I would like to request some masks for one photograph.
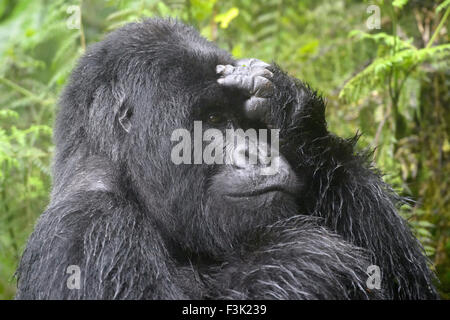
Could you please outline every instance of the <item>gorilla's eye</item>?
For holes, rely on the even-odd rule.
[[[207,119],[208,123],[217,125],[223,123],[225,120],[224,116],[222,114],[216,113],[212,113],[208,115]]]

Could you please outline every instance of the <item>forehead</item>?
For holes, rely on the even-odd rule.
[[[218,78],[216,71],[216,66],[220,64],[232,64],[234,61],[226,56],[220,55],[220,51],[213,50],[207,51],[202,51],[194,50],[190,47],[179,50],[178,55],[171,61],[167,61],[167,70],[172,70],[175,80],[180,82],[181,85],[185,86],[205,88],[207,85],[209,89],[214,90],[213,82],[215,83]]]
[[[155,48],[157,63],[163,65],[163,69],[173,72],[174,77],[178,80],[185,81],[184,85],[196,84],[205,81],[216,79],[216,66],[219,64],[233,64],[234,60],[228,52],[219,48],[214,44],[201,37],[197,32],[186,32],[186,30],[180,30],[158,42],[158,46]]]
[[[212,81],[204,81],[205,86],[196,92],[192,100],[192,106],[194,113],[202,113],[210,110],[219,111],[236,112],[242,109],[244,102],[246,98],[242,92],[238,89],[226,88],[218,84],[216,78]]]
[[[220,64],[233,64],[234,60],[227,53],[223,54],[222,50],[215,47],[206,47],[193,43],[188,46],[177,47],[173,48],[171,54],[164,57],[159,70],[161,77],[159,79],[163,87],[172,87],[171,93],[181,98],[188,98],[197,104],[208,105],[213,106],[226,105],[237,99],[239,100],[240,95],[238,91],[234,89],[227,89],[217,83],[219,76],[216,72],[216,66]]]

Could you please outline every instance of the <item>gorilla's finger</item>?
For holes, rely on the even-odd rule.
[[[273,73],[269,70],[265,68],[257,68],[259,69],[254,69],[254,71],[252,71],[251,75],[256,76],[262,76],[266,78],[271,78],[273,77]]]
[[[218,74],[227,75],[232,74],[235,69],[235,67],[231,65],[217,65],[216,68],[216,73]]]
[[[253,82],[252,77],[240,75],[236,75],[232,74],[227,76],[219,78],[217,81],[220,84],[226,87],[236,87],[247,90],[248,92],[252,88]]]
[[[266,68],[270,66],[270,65],[260,60],[253,58],[246,58],[237,61],[237,66],[252,67],[261,67]]]
[[[248,118],[254,120],[256,120],[265,121],[269,110],[269,105],[268,107],[267,99],[253,96],[245,102],[245,112]]]
[[[261,76],[258,76],[253,78],[253,87],[250,91],[251,94],[257,96],[255,97],[259,97],[266,98],[272,96],[274,92],[274,86],[272,82],[266,78]]]
[[[220,84],[227,87],[235,87],[246,90],[250,95],[258,97],[266,98],[271,96],[274,91],[274,87],[272,82],[266,78],[261,76],[250,76],[231,74],[231,75],[219,78],[217,81]]]
[[[235,75],[252,76],[254,77],[259,76],[263,76],[267,78],[271,78],[274,74],[269,70],[263,67],[247,67],[243,66],[239,67],[235,67],[231,65],[217,65],[216,68],[216,73],[222,75],[222,76]]]
[[[269,70],[265,68],[259,67],[236,67],[233,72],[233,74],[238,74],[252,76],[254,77],[259,76],[263,76],[267,78],[271,78],[274,74]]]

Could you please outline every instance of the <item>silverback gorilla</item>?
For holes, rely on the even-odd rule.
[[[432,299],[438,297],[433,284],[434,278],[420,245],[395,209],[402,201],[370,165],[370,154],[355,151],[356,139],[341,139],[327,132],[324,101],[304,83],[289,76],[277,67],[255,59],[236,61],[226,52],[203,38],[192,28],[173,20],[151,19],[140,23],[132,23],[112,33],[99,43],[92,45],[81,59],[62,95],[55,130],[56,150],[53,171],[53,187],[49,206],[39,219],[26,247],[17,272],[18,286],[17,299]],[[170,138],[173,131],[181,127],[193,131],[195,121],[202,121],[203,129],[214,128],[223,132],[228,128],[279,129],[278,174],[259,176],[258,171],[263,164],[245,164],[251,150],[245,149],[236,156],[244,158],[230,164],[174,164],[170,156],[174,144]],[[369,288],[367,270],[370,265],[378,265],[381,276],[380,288]],[[79,268],[79,286],[75,288],[68,285],[70,266]]]

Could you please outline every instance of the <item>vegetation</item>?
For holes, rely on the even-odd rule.
[[[291,74],[320,89],[328,101],[327,113],[330,130],[342,136],[353,136],[358,129],[362,134],[360,146],[374,148],[374,161],[386,173],[385,178],[401,195],[411,198],[411,205],[401,208],[402,215],[407,218],[434,265],[440,281],[439,288],[443,298],[450,298],[450,142],[450,45],[449,41],[450,1],[416,0],[373,1],[279,0],[256,1],[248,0],[33,0],[1,0],[0,5],[0,294],[0,299],[13,298],[15,291],[14,272],[28,236],[37,218],[48,202],[51,183],[50,172],[52,153],[52,127],[58,96],[77,59],[89,44],[102,39],[106,33],[126,23],[147,17],[166,16],[176,17],[193,25],[207,38],[214,41],[237,57],[254,57],[267,61],[275,61]]]

